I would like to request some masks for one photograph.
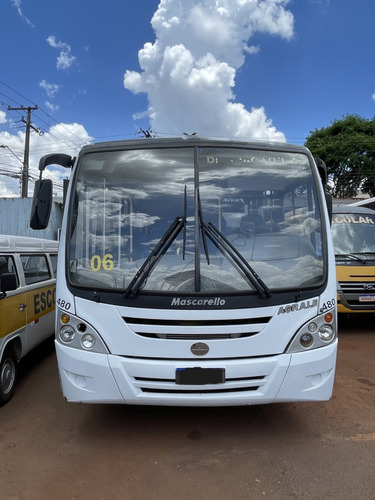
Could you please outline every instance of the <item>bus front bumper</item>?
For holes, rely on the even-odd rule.
[[[312,401],[326,401],[331,397],[333,388],[337,348],[337,340],[328,346],[300,353],[250,358],[203,360],[164,360],[148,358],[133,358],[122,356],[98,354],[67,347],[55,341],[61,384],[64,397],[71,402],[101,403],[147,405],[190,406],[226,406],[249,405],[283,402]],[[189,385],[176,383],[176,374],[178,370],[185,370],[189,368],[203,368],[207,370],[219,371],[225,369],[225,382],[199,384],[195,382]]]

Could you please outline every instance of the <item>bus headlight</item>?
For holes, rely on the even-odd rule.
[[[71,343],[75,336],[75,331],[73,327],[69,325],[66,325],[61,328],[60,327],[59,336],[60,338],[63,343]]]
[[[293,337],[284,353],[295,353],[326,346],[336,339],[336,316],[332,313],[326,313],[312,319],[300,328]]]
[[[314,322],[312,322],[308,324],[308,328],[309,332],[314,333],[318,328],[317,324]]]
[[[82,346],[86,349],[91,350],[94,346],[96,342],[95,336],[89,333],[82,336],[81,341]]]
[[[300,343],[302,347],[307,348],[311,347],[313,345],[314,341],[314,340],[313,336],[309,333],[304,333],[304,334],[300,336]]]
[[[58,328],[56,328],[56,342],[63,344],[72,348],[103,354],[110,354],[104,342],[97,331],[87,322],[71,314],[61,311],[57,307],[57,320]]]
[[[335,332],[334,334],[334,330],[332,326],[328,324],[324,324],[319,330],[319,337],[325,342],[329,342],[333,339]]]

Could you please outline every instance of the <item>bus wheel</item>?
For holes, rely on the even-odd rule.
[[[12,397],[14,390],[17,378],[17,357],[13,349],[7,348],[4,353],[0,365],[0,406],[5,405]]]

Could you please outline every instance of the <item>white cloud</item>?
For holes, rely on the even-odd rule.
[[[52,47],[58,49],[66,49],[70,51],[71,50],[70,46],[63,42],[57,41],[55,36],[52,35],[47,38],[47,43]]]
[[[82,146],[91,142],[92,138],[87,133],[84,127],[79,124],[74,123],[72,124],[58,124],[53,126],[41,136],[33,133],[30,135],[29,180],[29,196],[32,196],[34,185],[33,180],[36,180],[39,176],[38,166],[40,157],[50,153],[63,150],[66,153],[75,156]],[[6,172],[7,176],[6,189],[4,175],[0,175],[0,187],[1,196],[11,196],[16,197],[20,195],[19,185],[19,181],[8,178],[14,175],[19,176],[22,168],[23,160],[23,154],[25,143],[25,131],[20,131],[14,135],[7,132],[0,132],[0,144],[8,146],[0,150],[0,174]],[[62,193],[62,179],[69,176],[69,171],[63,168],[47,169],[44,176],[52,179],[54,183],[54,191],[61,196]]]
[[[4,124],[7,123],[6,113],[4,111],[0,110],[0,124]]]
[[[76,57],[71,54],[71,49],[70,45],[66,44],[65,42],[57,41],[54,35],[47,38],[47,43],[52,47],[60,51],[57,61],[56,65],[57,69],[67,69],[72,66],[76,59]]]
[[[60,88],[60,86],[56,84],[49,83],[44,80],[42,80],[39,85],[40,87],[44,89],[48,97],[52,98],[55,97]]]
[[[260,46],[250,46],[244,45],[243,49],[244,51],[245,52],[251,54],[255,54],[259,53],[260,48],[258,47]]]
[[[294,35],[294,16],[285,8],[290,0],[192,0],[185,2],[174,0],[161,0],[151,22],[157,38],[154,43],[146,42],[138,55],[141,72],[127,70],[124,76],[124,87],[134,93],[147,93],[149,105],[148,112],[152,129],[162,133],[180,134],[184,131],[197,133],[202,136],[221,136],[284,140],[284,135],[273,127],[271,120],[267,118],[264,108],[246,110],[242,104],[236,103],[234,92],[236,72],[243,64],[247,54],[257,54],[260,48],[247,43],[255,33],[264,33],[290,40]]]
[[[62,51],[58,57],[56,67],[57,65],[57,69],[65,69],[69,68],[73,64],[76,59],[77,58],[69,53],[71,52],[63,51]]]
[[[18,196],[13,193],[18,190],[18,195],[20,190],[17,186],[19,181],[14,180],[16,179],[6,177],[2,175],[0,177],[0,187],[1,197],[3,198],[7,198],[16,197]],[[1,167],[0,169],[0,174],[1,172]]]
[[[372,96],[372,99],[375,100],[375,92]]]
[[[48,101],[47,102],[46,100],[45,105],[50,111],[57,111],[61,108],[59,107],[61,106],[53,104]]]
[[[29,26],[33,28],[34,26],[32,22],[23,14],[22,8],[22,4],[21,0],[12,0],[12,2],[14,6],[17,10],[19,15]]]

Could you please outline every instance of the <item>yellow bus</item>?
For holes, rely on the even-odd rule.
[[[12,398],[17,379],[18,361],[35,347],[54,333],[54,313],[55,309],[57,256],[58,245],[57,241],[29,237],[0,235],[0,407]]]
[[[348,205],[346,206],[338,206],[333,208],[333,216],[331,229],[335,251],[338,294],[338,313],[375,312],[375,212],[369,208]]]

